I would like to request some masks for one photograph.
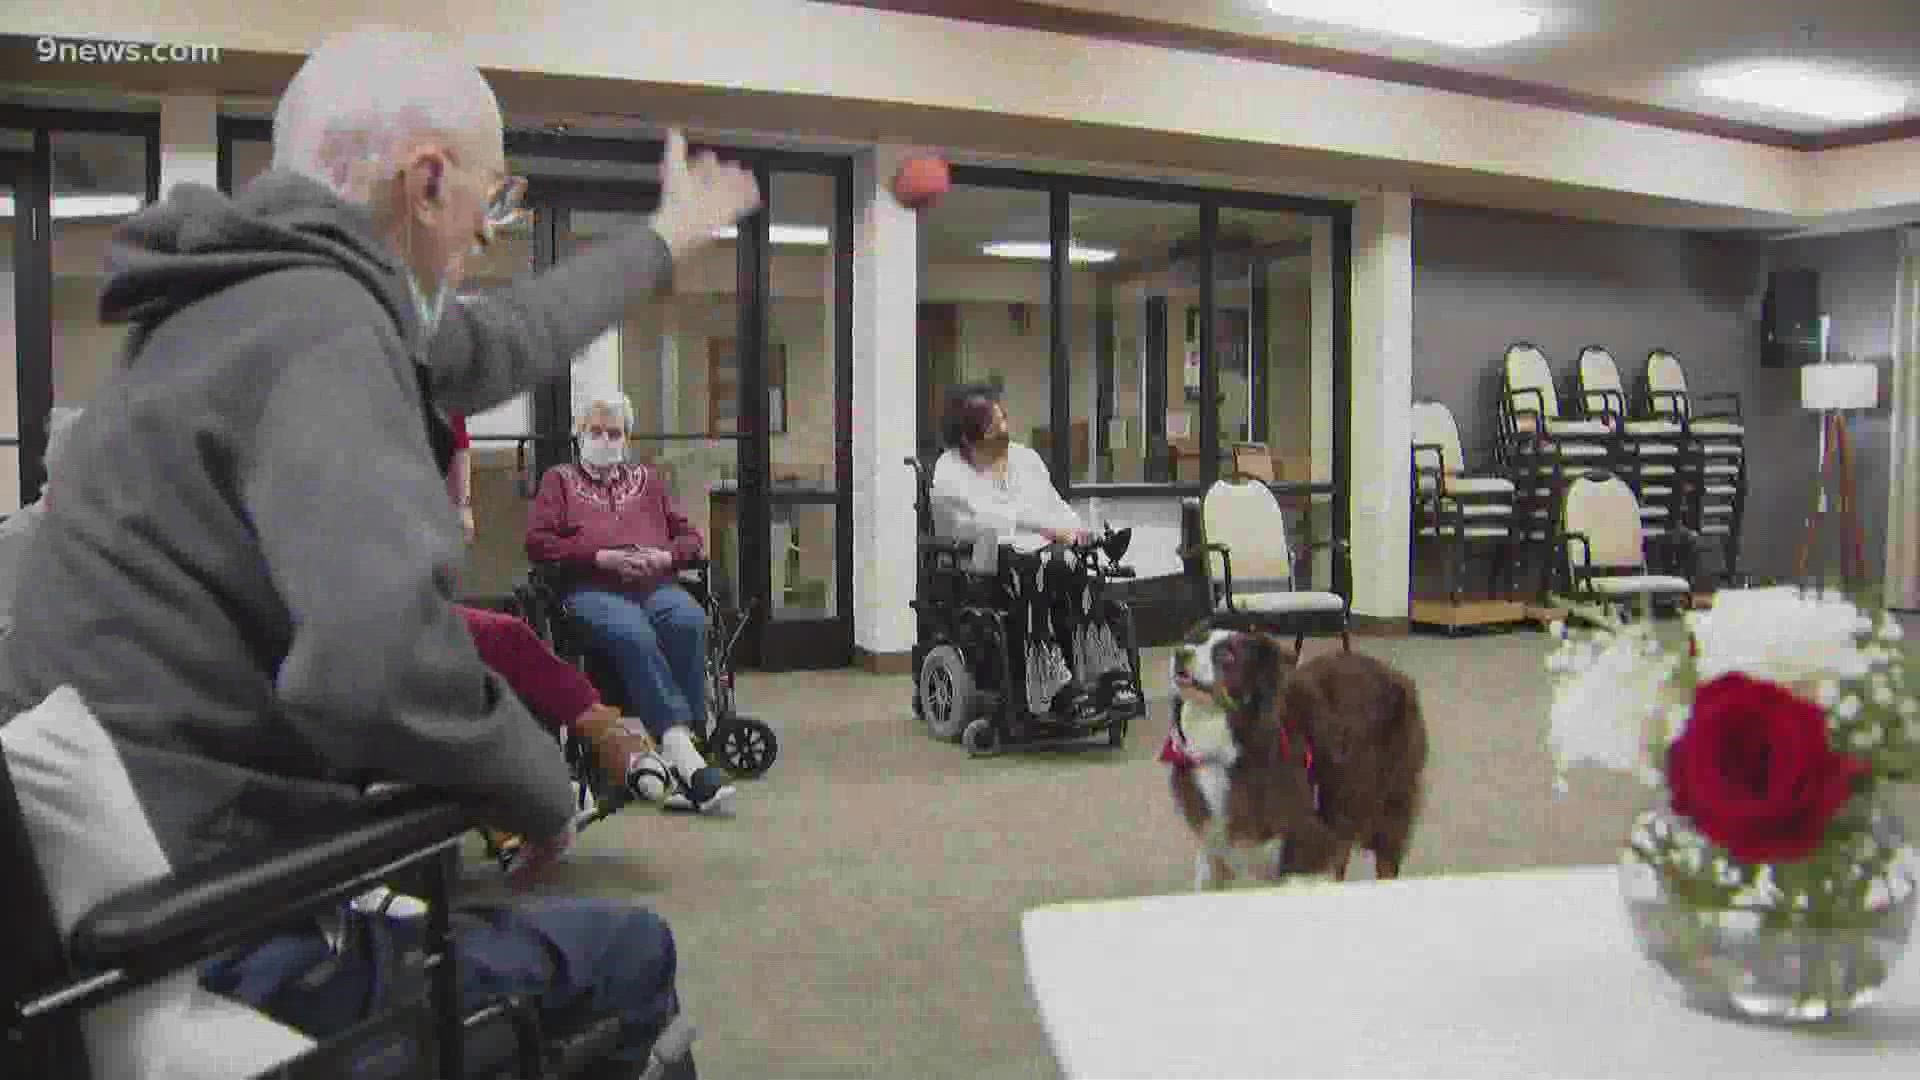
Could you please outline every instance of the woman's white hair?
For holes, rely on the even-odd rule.
[[[431,35],[376,27],[359,29],[327,38],[306,60],[278,102],[273,127],[273,168],[293,171],[321,183],[343,199],[383,211],[381,184],[402,168],[404,157],[425,141],[499,138],[502,124],[497,98],[477,69],[456,57]]]
[[[576,404],[574,420],[576,431],[584,429],[589,419],[598,411],[604,411],[620,420],[622,427],[630,433],[633,429],[635,415],[629,399],[625,394],[609,396],[602,396],[580,399]]]

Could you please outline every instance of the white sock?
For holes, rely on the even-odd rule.
[[[686,777],[690,779],[692,775],[707,766],[707,762],[694,745],[690,732],[685,725],[669,728],[660,741],[663,757]]]

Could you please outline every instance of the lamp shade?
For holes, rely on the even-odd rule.
[[[1804,409],[1816,410],[1871,409],[1878,401],[1878,367],[1870,363],[1824,363],[1806,365],[1801,368],[1801,402]]]

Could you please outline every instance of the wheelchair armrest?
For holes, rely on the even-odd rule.
[[[206,954],[211,943],[232,944],[308,910],[328,897],[363,891],[404,864],[443,844],[459,841],[473,826],[471,814],[456,805],[420,792],[401,792],[368,813],[355,813],[353,823],[344,829],[287,842],[263,851],[247,851],[187,867],[116,895],[81,917],[68,943],[75,962],[85,968],[104,970],[126,967],[159,956],[177,957]]]

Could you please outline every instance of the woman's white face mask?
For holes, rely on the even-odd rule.
[[[581,452],[582,461],[588,465],[596,467],[607,467],[625,462],[626,447],[624,437],[611,436],[589,435],[583,441]]]

